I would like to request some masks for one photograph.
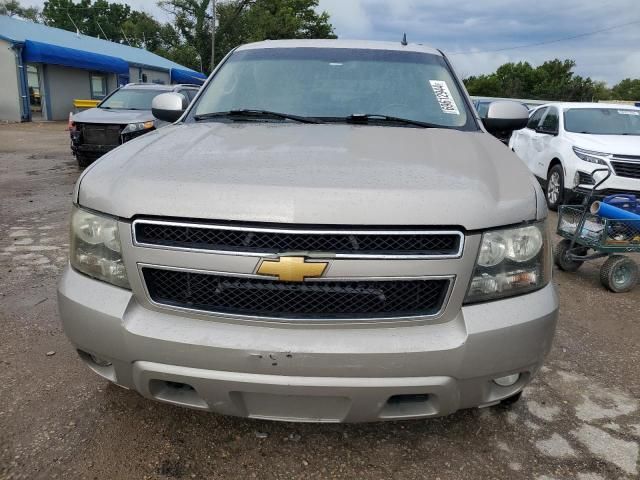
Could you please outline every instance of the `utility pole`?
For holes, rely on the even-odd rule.
[[[211,0],[212,27],[211,28],[212,32],[211,47],[211,58],[210,69],[212,72],[215,64],[215,42],[216,20],[216,0]]]

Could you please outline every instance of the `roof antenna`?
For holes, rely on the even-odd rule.
[[[101,26],[97,19],[96,18],[96,23],[100,30],[104,36],[106,40],[110,41],[110,39],[109,39],[104,31]],[[99,36],[98,37],[99,39]]]
[[[125,40],[130,47],[131,47],[131,44],[124,31],[122,27],[121,28],[121,33],[122,33]]]
[[[405,34],[404,32],[403,38],[401,42],[401,45],[406,46],[408,45],[407,38],[406,32]]]
[[[67,16],[76,29],[76,36],[79,37],[80,37],[80,30],[68,12],[68,9],[66,13],[67,15]]]

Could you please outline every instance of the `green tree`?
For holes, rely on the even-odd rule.
[[[17,0],[0,0],[0,15],[15,16],[27,20],[38,22],[40,21],[40,10],[36,7],[25,7]]]
[[[534,68],[528,62],[507,63],[499,67],[496,72],[488,75],[473,76],[464,80],[470,95],[515,98],[574,101],[595,101],[609,98],[610,92],[603,82],[597,82],[588,77],[584,78],[574,73],[575,61],[554,59],[546,62]]]
[[[47,25],[75,32],[77,26],[81,33],[86,35],[103,38],[119,43],[131,44],[132,46],[146,48],[152,51],[161,50],[168,47],[163,35],[167,34],[166,29],[152,17],[145,13],[133,10],[129,5],[103,0],[82,0],[78,3],[68,0],[49,0],[44,3],[42,14],[43,19]],[[176,36],[166,35],[168,39],[177,38]]]
[[[230,50],[243,43],[268,39],[299,38],[336,38],[327,12],[317,13],[318,0],[221,0],[216,8],[217,22],[215,45],[215,56],[217,61],[221,60]],[[177,56],[197,51],[198,55],[185,64],[193,68],[199,68],[201,60],[205,71],[211,71],[210,61],[211,53],[211,31],[210,0],[160,0],[159,5],[173,16],[175,28],[182,40],[167,51],[171,58],[177,61]]]
[[[593,86],[594,90],[594,101],[608,100],[611,99],[611,90],[607,86],[605,82],[601,81],[596,81]]]
[[[626,78],[614,86],[611,90],[611,95],[612,99],[621,100],[636,101],[640,101],[640,79],[636,79]]]
[[[494,74],[489,75],[470,76],[464,80],[464,83],[470,95],[494,97],[502,97],[503,93],[500,88],[498,80]]]
[[[96,36],[92,26],[88,24],[91,17],[91,0],[82,0],[78,3],[75,3],[71,0],[50,0],[44,2],[42,14],[44,22],[50,26],[70,31],[76,31],[76,27],[83,33],[89,35]]]
[[[208,70],[211,52],[211,42],[212,20],[208,9],[210,0],[161,0],[158,5],[173,16],[173,28],[177,35],[177,41],[167,49],[166,54],[174,61],[180,61],[184,65],[200,71],[200,64],[204,70]]]

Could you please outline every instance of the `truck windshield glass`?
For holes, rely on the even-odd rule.
[[[116,92],[99,105],[99,108],[110,109],[151,110],[152,101],[154,97],[162,93],[166,93],[166,90],[136,89],[121,89]]]
[[[640,110],[607,108],[587,108],[585,109],[569,109],[564,114],[565,130],[569,132],[599,135],[640,135]]]
[[[229,58],[212,80],[192,113],[201,118],[212,113],[245,110],[263,110],[319,119],[326,121],[344,121],[355,114],[390,116],[451,128],[478,130],[464,100],[442,56],[418,52],[335,48],[264,48],[238,51]],[[399,123],[388,123],[395,126]]]

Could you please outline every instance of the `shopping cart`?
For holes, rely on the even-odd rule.
[[[585,261],[608,257],[602,266],[600,272],[601,283],[613,292],[619,293],[631,291],[638,282],[639,271],[638,266],[632,259],[622,253],[640,252],[640,220],[630,219],[615,219],[605,218],[593,213],[591,208],[597,188],[611,176],[610,169],[599,169],[593,172],[607,172],[603,179],[596,183],[581,205],[562,206],[559,210],[559,215],[557,233],[564,238],[558,243],[554,252],[555,263],[563,271],[576,272]]]

